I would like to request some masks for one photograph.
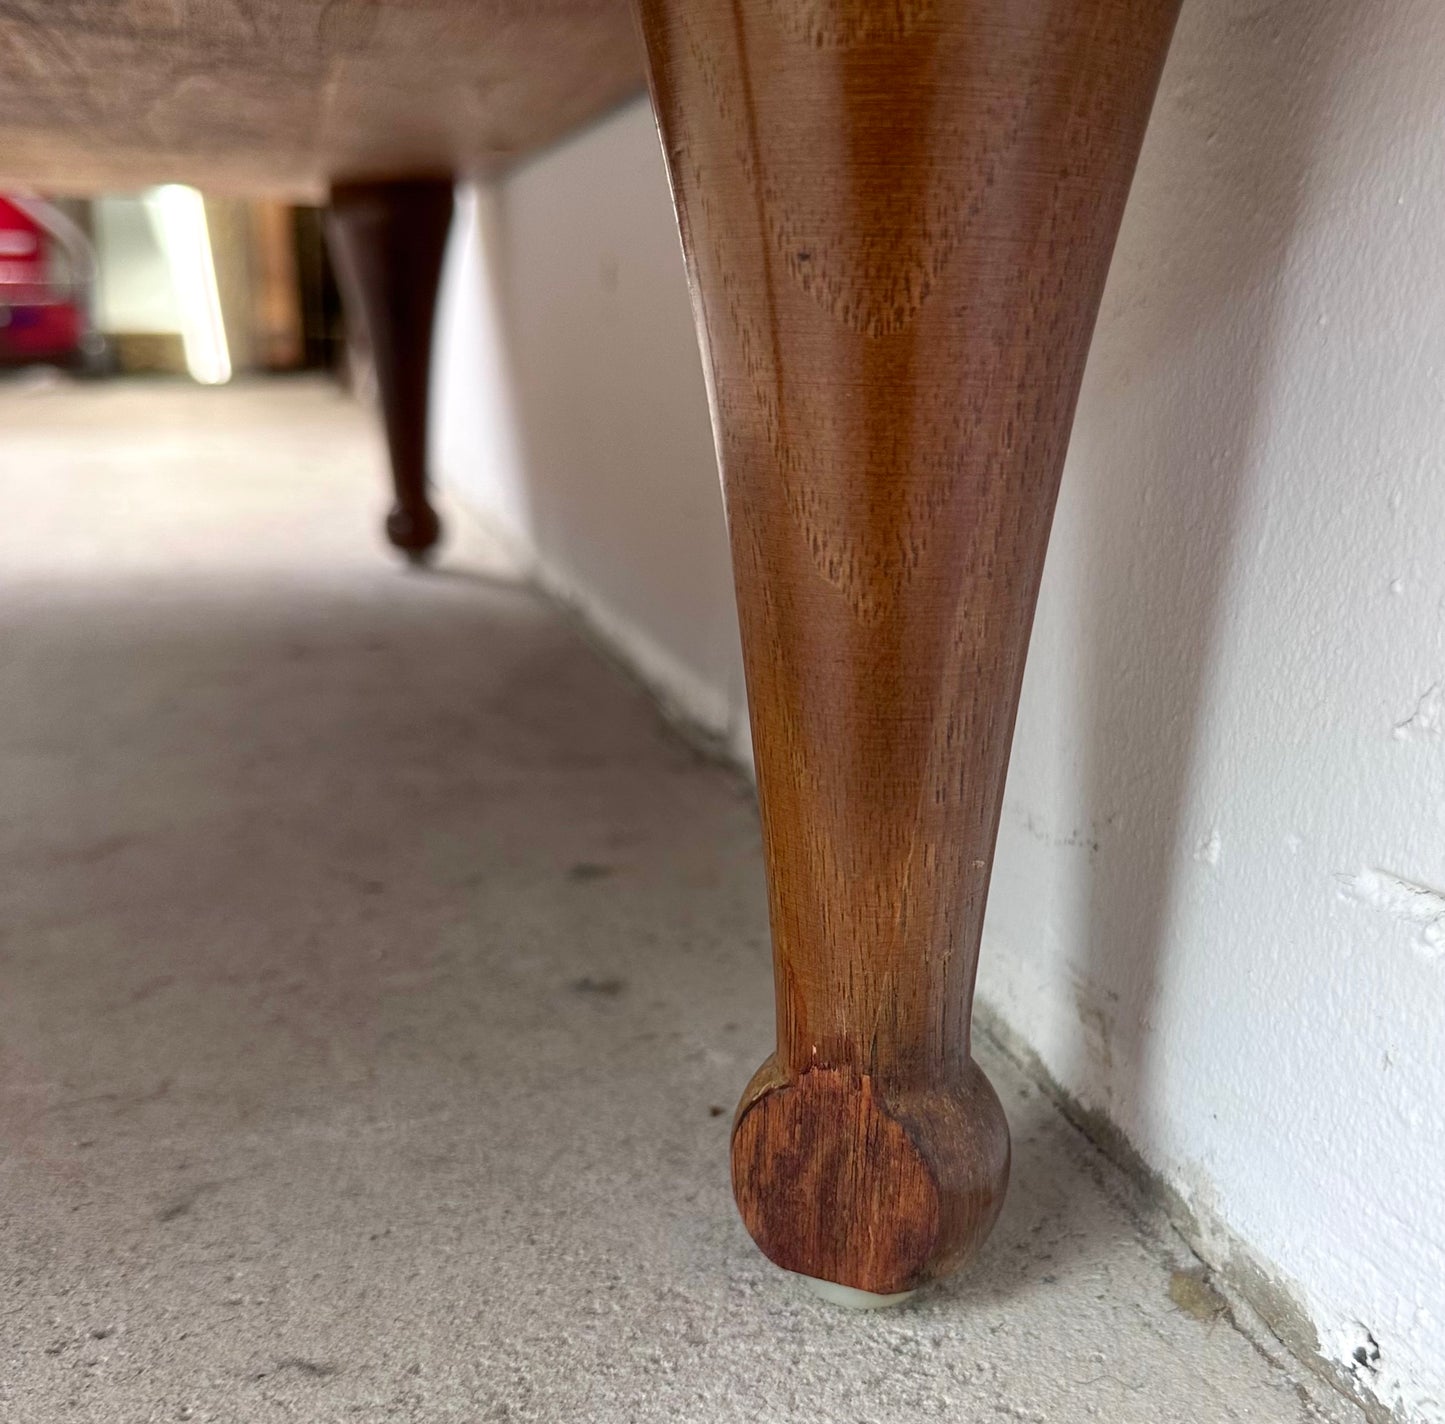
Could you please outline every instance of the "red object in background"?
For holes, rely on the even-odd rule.
[[[83,295],[72,282],[56,282],[52,276],[52,250],[56,238],[27,207],[0,195],[0,363],[74,359],[80,355],[87,323]]]

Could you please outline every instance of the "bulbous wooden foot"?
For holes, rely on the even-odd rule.
[[[996,1096],[970,1058],[969,1029],[977,955],[1024,659],[1067,439],[1099,297],[1179,0],[637,0],[702,341],[732,543],[769,883],[777,997],[778,1049],[743,1098],[732,1139],[733,1184],[744,1221],[764,1251],[786,1269],[876,1294],[898,1293],[963,1264],[982,1244],[1003,1202],[1009,1163],[1007,1126]]]
[[[434,316],[443,258],[453,210],[453,188],[451,178],[335,183],[329,200],[327,233],[348,318],[364,327],[372,353],[396,499],[385,525],[388,540],[414,562],[423,562],[441,536],[441,523],[427,496],[428,398]]]
[[[385,521],[385,531],[389,542],[412,562],[419,565],[428,563],[441,534],[441,520],[429,503],[424,500],[410,508],[398,504],[393,506]]]
[[[782,1268],[881,1297],[910,1291],[971,1257],[986,1238],[1003,1204],[1010,1162],[1009,1129],[997,1095],[978,1066],[968,1062],[956,1083],[896,1093],[870,1077],[818,1067],[790,1079],[774,1059],[765,1064],[743,1097],[732,1136],[733,1184],[742,1219],[765,1255]]]

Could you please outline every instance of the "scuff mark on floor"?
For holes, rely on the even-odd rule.
[[[1211,1323],[1227,1313],[1229,1309],[1228,1301],[1213,1285],[1210,1272],[1205,1265],[1173,1270],[1169,1279],[1168,1293],[1172,1302],[1187,1315],[1202,1323]]]

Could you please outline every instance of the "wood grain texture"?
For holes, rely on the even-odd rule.
[[[690,275],[729,515],[767,858],[777,991],[777,1052],[745,1092],[733,1130],[734,1187],[748,1229],[778,1264],[873,1292],[898,1292],[960,1263],[980,1245],[1001,1205],[1008,1171],[1007,1123],[968,1050],[973,982],[1018,694],[1057,487],[1098,301],[1176,12],[1170,0],[638,0],[654,94]]]
[[[330,180],[423,172],[493,173],[617,104],[642,86],[641,53],[625,0],[7,0],[0,8],[0,186],[32,185],[77,195],[173,180],[194,183],[210,192],[269,192],[319,202]]]
[[[385,525],[389,541],[415,561],[422,561],[440,538],[440,521],[428,499],[427,477],[429,389],[435,311],[442,267],[453,211],[453,181],[449,178],[414,179],[337,184],[333,189],[327,211],[326,231],[349,324],[361,325],[373,360],[393,482],[394,502]]]

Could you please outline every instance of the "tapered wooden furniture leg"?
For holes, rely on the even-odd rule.
[[[453,184],[449,178],[341,183],[332,187],[326,226],[344,304],[351,319],[364,324],[373,354],[396,499],[385,524],[390,542],[416,561],[424,558],[440,537],[440,523],[427,495],[427,410],[434,313],[443,257],[453,209]]]
[[[1067,437],[1106,270],[1178,6],[1171,0],[637,0],[694,299],[730,525],[766,851],[777,990],[777,1049],[746,1089],[732,1131],[733,1181],[743,1219],[764,1252],[782,1267],[875,1294],[898,1293],[960,1265],[982,1244],[1002,1204],[1009,1164],[1008,1128],[996,1095],[970,1056],[970,1013],[981,928],[1025,653]]]

